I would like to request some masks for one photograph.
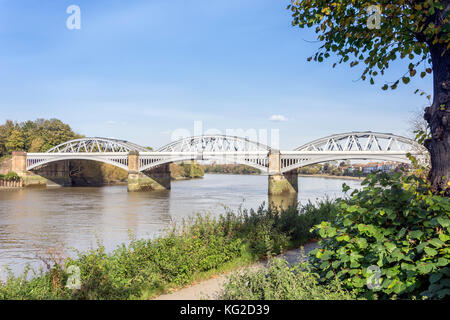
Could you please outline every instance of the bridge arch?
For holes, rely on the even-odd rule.
[[[422,152],[426,149],[415,141],[408,138],[388,133],[383,133],[368,131],[363,132],[356,131],[347,133],[336,134],[315,140],[293,150],[296,151],[378,151],[383,151],[387,152],[391,151],[408,152]]]
[[[157,150],[157,152],[237,152],[260,151],[269,151],[270,147],[264,144],[258,143],[242,137],[221,135],[204,135],[200,136],[196,136],[184,138],[170,143]]]
[[[50,149],[45,153],[28,153],[26,166],[27,170],[32,170],[38,167],[54,162],[68,160],[88,160],[106,163],[128,171],[128,153],[132,151],[145,152],[150,150],[136,144],[123,140],[109,138],[93,137],[87,137],[78,139],[71,140],[58,145]]]
[[[267,172],[268,168],[268,160],[267,153],[239,153],[232,155],[228,155],[224,154],[220,155],[214,154],[208,152],[197,154],[199,153],[183,153],[185,152],[172,155],[165,153],[154,153],[150,155],[140,154],[140,164],[139,171],[146,171],[168,163],[196,160],[214,161],[218,161],[225,164],[237,164],[246,165],[257,169],[263,172]]]
[[[354,154],[356,155],[323,155],[325,156],[307,158],[306,156],[300,159],[282,159],[281,168],[281,172],[283,173],[303,167],[321,163],[325,163],[330,161],[359,160],[371,160],[386,161],[402,163],[406,164],[410,164],[409,159],[405,156],[398,155],[394,156],[384,155],[366,155],[368,156]]]
[[[194,160],[205,160],[218,161],[223,163],[247,165],[267,173],[268,167],[268,154],[270,150],[269,146],[242,137],[221,135],[204,135],[200,136],[187,137],[170,143],[160,148],[156,152],[150,153],[140,153],[140,171],[148,170],[167,163]]]
[[[61,161],[72,160],[86,160],[100,162],[112,165],[120,168],[124,170],[128,170],[128,155],[118,154],[114,155],[114,154],[101,155],[97,157],[93,158],[92,156],[79,154],[61,154],[50,156],[46,156],[46,154],[40,154],[39,156],[35,156],[32,154],[27,154],[27,170],[32,170],[50,163]]]
[[[391,161],[409,164],[410,162],[406,156],[407,152],[419,157],[419,160],[427,154],[427,150],[422,146],[413,140],[400,136],[387,133],[381,133],[368,131],[364,132],[358,132],[354,132],[337,134],[315,140],[302,146],[297,148],[292,152],[283,152],[281,159],[281,171],[286,172],[306,166],[330,161],[343,160],[368,160]]]
[[[145,152],[150,151],[143,147],[133,143],[124,140],[120,140],[111,138],[91,137],[87,137],[85,138],[76,139],[65,142],[50,149],[45,153],[87,153],[126,152],[134,151]]]

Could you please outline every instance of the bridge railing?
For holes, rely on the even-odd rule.
[[[281,172],[287,172],[301,167],[330,161],[353,160],[370,160],[389,161],[405,163],[410,163],[406,153],[421,156],[421,152],[397,151],[281,151]]]
[[[229,152],[205,151],[203,152],[143,152],[139,154],[139,159],[140,163],[139,167],[140,171],[147,170],[169,162],[173,162],[191,160],[203,160],[222,161],[225,163],[236,163],[249,165],[259,169],[264,172],[267,171],[268,165],[268,151],[233,151]]]
[[[117,166],[125,170],[129,169],[128,168],[128,152],[105,152],[87,153],[84,152],[80,153],[27,153],[27,170],[31,170],[35,168],[46,164],[52,162],[56,161],[73,160],[91,160],[98,161]]]

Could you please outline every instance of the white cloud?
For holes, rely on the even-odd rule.
[[[117,124],[117,122],[113,120],[108,120],[106,123],[109,125],[113,125]]]
[[[271,121],[279,122],[283,122],[288,121],[288,118],[284,117],[286,116],[281,115],[277,114],[279,115],[274,114],[276,115],[272,115],[269,119]]]

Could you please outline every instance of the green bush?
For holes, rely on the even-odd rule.
[[[202,167],[196,163],[190,162],[192,163],[181,163],[181,165],[180,165],[184,170],[183,176],[187,178],[192,178],[190,179],[196,178],[200,178],[204,176],[204,172]]]
[[[267,268],[261,268],[255,271],[249,270],[231,275],[218,296],[218,299],[225,300],[348,300],[357,298],[355,293],[344,290],[342,284],[336,279],[325,285],[321,285],[318,280],[318,275],[309,270],[307,264],[296,264],[289,266],[286,260],[277,258],[270,261]]]
[[[9,181],[20,181],[20,177],[17,173],[13,172],[9,172],[5,175],[1,175],[0,173],[0,180]]]
[[[441,299],[450,295],[450,270],[448,266],[450,255],[449,241],[450,219],[450,198],[432,194],[429,186],[423,179],[413,176],[404,176],[399,172],[392,175],[384,174],[371,174],[363,183],[364,189],[353,191],[349,200],[339,200],[338,214],[335,220],[322,223],[313,229],[319,232],[322,239],[320,243],[321,247],[311,252],[311,263],[320,275],[323,282],[327,283],[336,277],[343,281],[348,289],[355,289],[361,295],[372,298],[377,296],[384,299],[395,298],[433,298]],[[350,188],[344,185],[344,192]],[[374,290],[369,289],[368,283]],[[380,271],[378,275],[373,271]]]

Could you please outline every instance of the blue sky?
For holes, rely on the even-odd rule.
[[[416,87],[432,93],[431,77],[415,81],[394,91],[382,92],[380,79],[375,87],[358,80],[361,68],[351,69],[346,65],[331,69],[332,60],[321,64],[305,61],[319,46],[312,31],[292,27],[290,15],[286,8],[290,0],[182,0],[72,0],[0,0],[0,122],[8,119],[20,121],[39,118],[58,118],[70,124],[77,132],[90,136],[115,137],[154,147],[169,143],[172,131],[181,128],[193,131],[194,121],[202,121],[204,130],[215,128],[223,132],[227,129],[280,129],[280,148],[290,149],[314,139],[335,133],[359,130],[379,131],[407,135],[411,113],[427,105],[427,99],[413,94]],[[67,7],[73,3],[81,8],[81,30],[66,29]],[[394,81],[406,71],[405,62],[394,64],[384,79]],[[270,121],[275,114],[288,121]]]

